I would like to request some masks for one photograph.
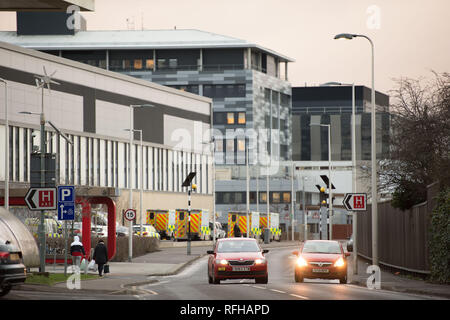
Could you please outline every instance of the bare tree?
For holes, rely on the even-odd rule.
[[[433,72],[433,80],[404,78],[396,79],[396,88],[390,92],[393,102],[391,106],[392,117],[391,122],[392,131],[390,137],[390,157],[381,163],[379,180],[386,186],[394,186],[396,190],[393,196],[395,205],[403,209],[425,200],[426,196],[426,186],[439,179],[442,187],[450,186],[450,73],[444,73],[440,74]]]

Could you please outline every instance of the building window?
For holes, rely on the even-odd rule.
[[[157,61],[157,65],[158,69],[165,69],[167,67],[166,63],[166,59],[158,59]]]
[[[226,151],[229,152],[234,152],[234,140],[232,139],[227,139],[226,142]]]
[[[227,124],[233,124],[235,123],[234,114],[235,113],[227,113]]]
[[[245,139],[238,139],[237,142],[237,151],[244,152],[245,150]]]
[[[122,63],[122,68],[125,70],[129,70],[131,67],[130,60],[123,60]]]
[[[263,203],[267,203],[267,193],[265,192],[261,193],[260,194],[260,201],[258,202]]]
[[[154,67],[154,60],[152,59],[146,59],[146,69],[153,69]]]
[[[177,59],[169,59],[169,68],[172,68],[173,69],[177,68]]]
[[[280,203],[280,193],[278,192],[273,192],[272,195],[272,202],[275,203]]]
[[[246,113],[244,112],[239,112],[238,115],[238,124],[246,124]]]
[[[143,68],[143,66],[142,59],[135,59],[134,62],[134,69],[135,69],[139,70]]]
[[[291,201],[291,196],[289,192],[284,192],[283,195],[283,202],[286,203],[290,203]]]

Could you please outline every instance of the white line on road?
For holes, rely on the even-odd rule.
[[[252,287],[260,289],[264,289],[264,290],[268,288],[264,287],[256,286],[252,286]]]
[[[291,296],[299,298],[305,300],[309,300],[309,298],[302,296],[294,294],[290,294]]]
[[[275,289],[270,289],[271,291],[284,294],[287,292]]]

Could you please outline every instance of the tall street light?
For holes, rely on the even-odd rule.
[[[372,105],[371,114],[371,155],[372,153],[371,162],[371,179],[372,207],[372,265],[378,265],[378,222],[377,199],[377,177],[376,154],[376,108],[375,99],[374,76],[374,45],[371,39],[364,35],[343,33],[335,36],[334,39],[346,39],[350,40],[354,38],[360,37],[364,38],[368,40],[371,46],[372,59],[371,63],[372,79],[371,104]],[[353,240],[356,242],[356,239]]]
[[[5,91],[5,103],[4,101],[5,107],[5,185],[4,200],[4,204],[5,210],[9,211],[9,129],[8,114],[7,93],[7,83],[5,79],[0,78],[0,82],[4,83]]]
[[[133,191],[132,182],[132,174],[134,166],[133,167],[134,161],[131,159],[133,144],[134,122],[133,111],[135,108],[148,107],[155,107],[150,104],[140,104],[138,105],[129,105],[130,113],[130,118],[129,139],[129,143],[130,147],[128,156],[129,170],[128,180],[129,184],[129,209],[133,209],[133,198],[132,189]],[[132,249],[133,227],[133,221],[130,221],[129,232],[129,252],[128,261],[131,262],[132,260]]]
[[[356,113],[356,109],[355,85],[354,83],[350,84],[346,83],[332,82],[328,82],[321,85],[322,86],[352,86],[352,192],[356,194]],[[354,241],[353,250],[356,253],[357,251],[357,245],[356,241],[357,235],[357,213],[355,210],[352,215],[353,218],[352,223],[352,232]],[[353,270],[354,274],[357,274],[357,254],[354,254],[353,257]]]
[[[327,127],[328,131],[328,151],[329,173],[329,179],[328,183],[329,195],[329,230],[330,236],[329,234],[329,239],[332,240],[332,227],[333,205],[332,187],[331,166],[331,125],[329,124],[323,124],[311,123],[310,126],[316,126]]]
[[[213,175],[212,183],[213,203],[213,243],[217,242],[216,241],[216,206],[215,185],[215,178],[216,180],[215,173],[215,140],[214,136],[212,136],[210,141],[202,142],[202,144],[207,144],[211,146],[212,151],[212,177]]]

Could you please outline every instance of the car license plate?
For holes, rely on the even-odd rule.
[[[20,260],[19,254],[15,253],[11,253],[13,254],[10,254],[10,260],[12,261],[16,261]]]
[[[313,272],[318,273],[329,273],[329,270],[327,269],[312,269]]]
[[[240,272],[245,271],[250,271],[250,267],[244,267],[238,266],[240,267],[232,267],[232,271],[236,271]]]

